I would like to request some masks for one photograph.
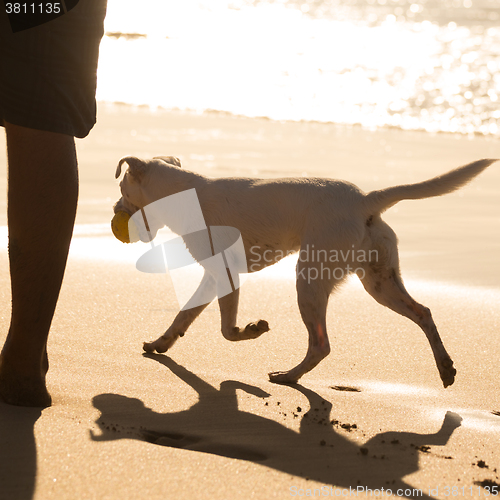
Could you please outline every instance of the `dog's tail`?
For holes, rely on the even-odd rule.
[[[495,159],[483,159],[455,169],[449,172],[431,179],[419,183],[390,187],[385,189],[373,191],[366,195],[365,200],[367,211],[371,214],[381,213],[400,201],[407,199],[420,199],[438,196],[453,192],[466,184],[490,165],[498,160]]]

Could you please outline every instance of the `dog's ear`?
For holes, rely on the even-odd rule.
[[[121,174],[121,168],[124,163],[128,163],[129,167],[127,171],[134,181],[140,182],[142,179],[146,171],[146,163],[136,157],[128,156],[129,157],[124,157],[119,161],[115,175],[115,178],[118,178]]]
[[[122,165],[126,160],[126,159],[124,156],[119,162],[117,166],[115,174],[115,178],[117,179],[120,177],[121,173]]]
[[[156,156],[158,157],[154,157],[154,159],[159,159],[169,164],[174,165],[180,168],[182,168],[179,158],[171,156]]]

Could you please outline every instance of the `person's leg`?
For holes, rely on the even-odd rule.
[[[5,123],[7,138],[8,164],[8,203],[9,255],[12,293],[12,312],[10,329],[0,357],[0,400],[7,403],[24,406],[50,406],[51,398],[46,388],[45,377],[48,367],[46,344],[64,273],[75,218],[78,194],[78,172],[74,140],[73,136],[40,131]]]

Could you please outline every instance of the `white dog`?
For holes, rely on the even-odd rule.
[[[329,296],[349,274],[356,273],[367,291],[381,304],[414,321],[424,332],[431,346],[439,373],[445,388],[453,384],[456,372],[451,359],[442,343],[429,309],[413,300],[404,287],[400,274],[396,234],[381,218],[381,213],[401,200],[427,198],[449,193],[463,186],[496,160],[480,160],[424,182],[387,188],[366,194],[354,185],[347,182],[320,178],[291,178],[277,179],[227,178],[213,179],[182,169],[179,160],[173,157],[158,157],[151,160],[142,160],[135,157],[121,158],[116,171],[116,178],[120,177],[122,164],[127,162],[128,168],[120,185],[122,197],[114,207],[114,212],[125,211],[131,215],[154,201],[195,187],[207,226],[230,226],[240,230],[251,273],[263,268],[294,251],[299,251],[296,283],[300,313],[309,334],[309,346],[304,360],[290,371],[269,373],[270,381],[278,383],[295,383],[330,353],[325,317]],[[236,327],[239,287],[219,300],[222,334],[227,340],[235,341],[256,338],[269,330],[268,323],[262,320],[242,328]],[[167,331],[155,341],[144,344],[144,351],[165,353],[187,329],[207,305],[202,305],[186,310],[180,311]]]

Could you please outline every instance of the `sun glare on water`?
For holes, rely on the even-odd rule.
[[[415,22],[391,13],[374,23],[347,16],[313,15],[294,2],[240,2],[188,0],[182,2],[144,1],[138,9],[137,2],[110,0],[106,22],[107,35],[101,45],[98,96],[100,100],[201,111],[211,109],[249,116],[265,116],[280,120],[309,120],[362,125],[368,127],[392,126],[404,129],[469,133],[497,134],[500,115],[497,104],[500,89],[499,68],[500,29],[496,27],[474,29],[451,22],[446,24],[426,20]],[[417,15],[423,10],[423,3],[408,4],[408,15]]]

